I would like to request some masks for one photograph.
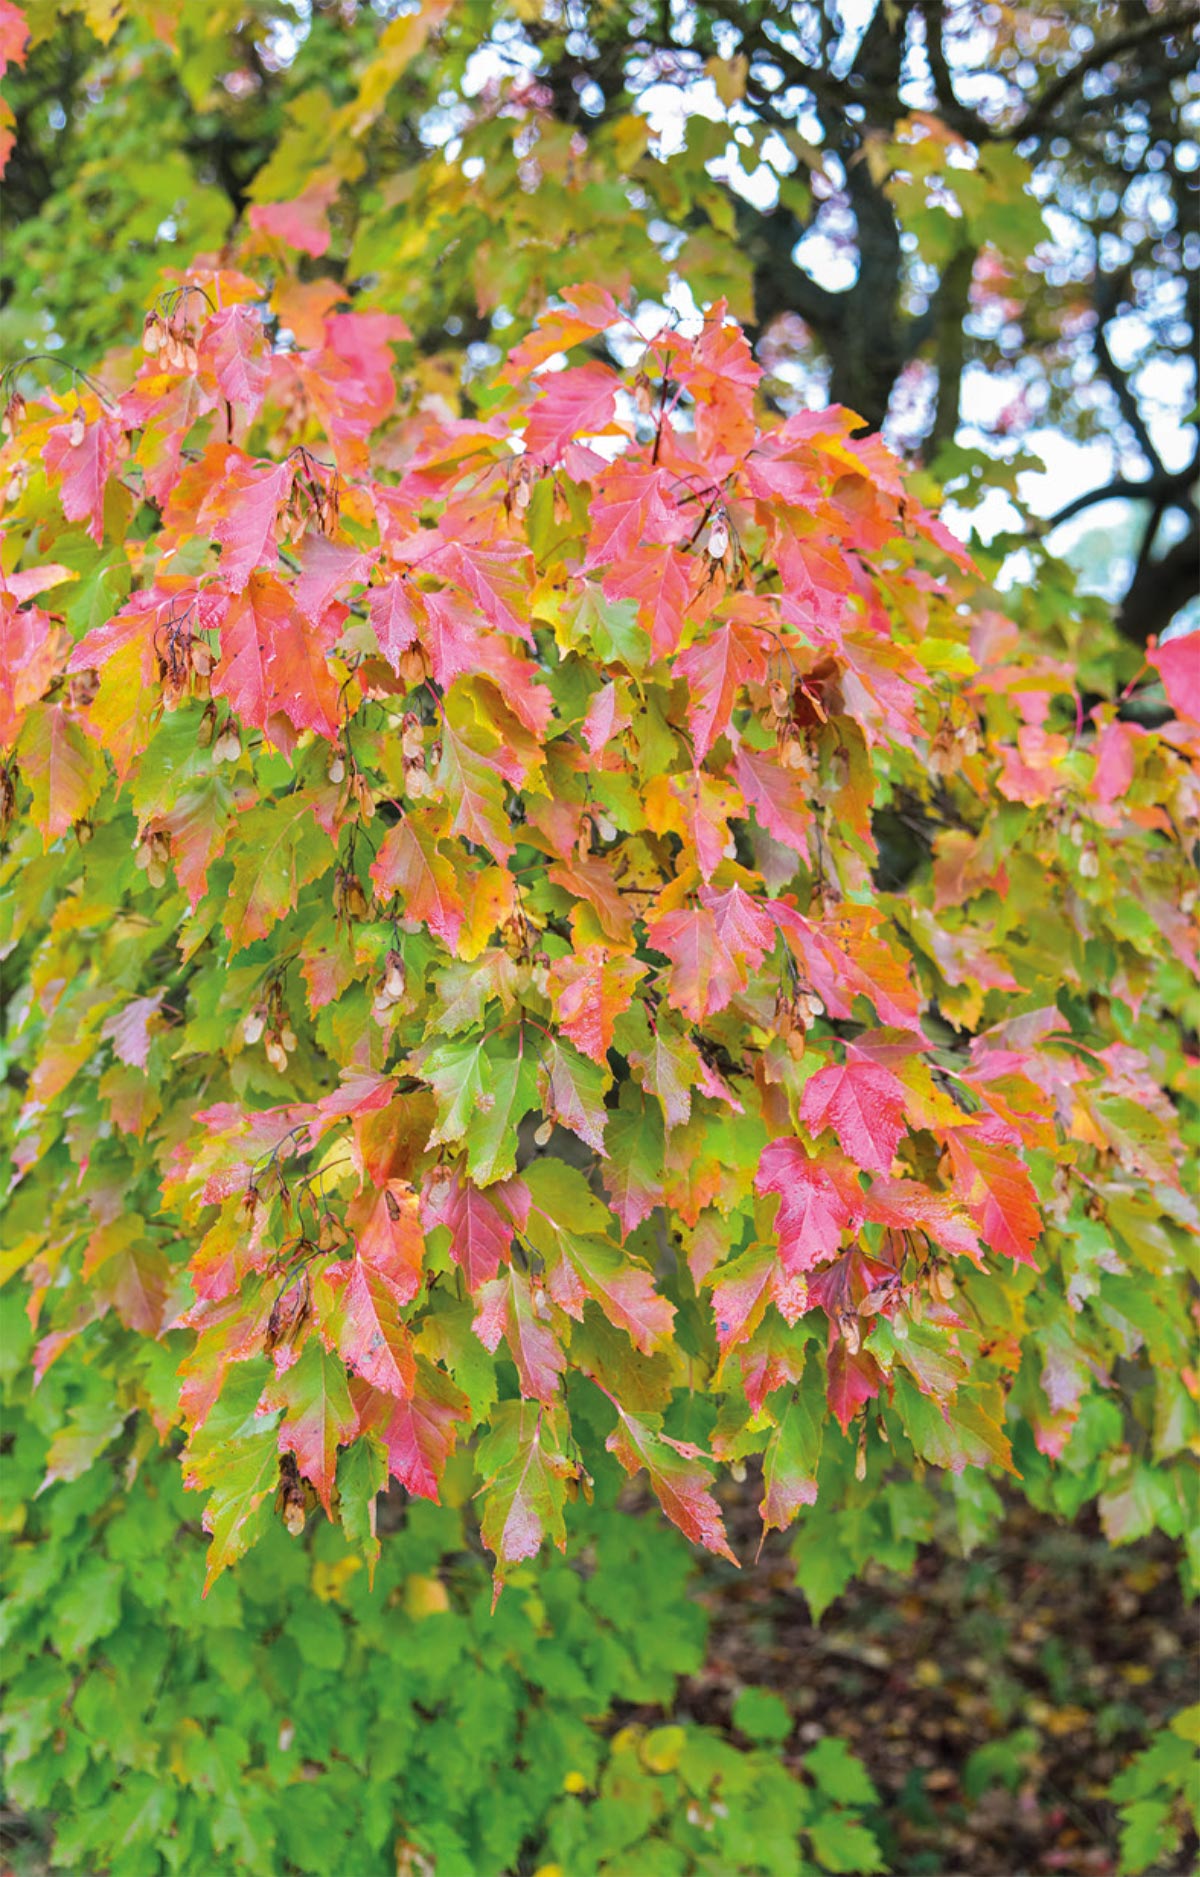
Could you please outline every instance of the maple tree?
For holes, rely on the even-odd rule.
[[[286,16],[0,5],[0,52],[16,72],[18,191],[36,182],[33,96],[56,46],[95,110],[164,138],[160,191],[150,169],[108,292],[79,284],[122,197],[56,145],[57,182],[27,208],[5,315],[0,544],[5,1392],[17,1404],[13,1545],[20,1684],[8,1723],[20,1802],[90,1815],[58,1847],[141,1876],[171,1834],[180,1856],[328,1869],[360,1757],[297,1783],[270,1699],[246,1702],[246,1731],[192,1715],[189,1663],[208,1662],[225,1687],[275,1675],[335,1708],[351,1650],[382,1733],[394,1682],[438,1717],[427,1747],[411,1749],[400,1818],[384,1806],[354,1841],[383,1867],[506,1868],[533,1845],[608,1870],[664,1842],[679,1869],[794,1870],[798,1833],[827,1868],[878,1869],[863,1773],[828,1741],[805,1760],[807,1786],[763,1756],[681,1727],[600,1744],[612,1701],[669,1701],[690,1601],[670,1528],[732,1566],[745,1558],[724,1518],[728,1475],[754,1495],[762,1534],[788,1533],[797,1579],[817,1617],[867,1563],[904,1569],[948,1519],[969,1548],[1002,1511],[1000,1485],[1071,1518],[1094,1503],[1114,1543],[1157,1529],[1181,1540],[1194,1582],[1199,1422],[1193,1342],[1200,661],[1195,638],[1154,636],[1180,596],[1164,572],[1149,607],[1101,604],[1030,540],[1029,579],[1006,584],[1006,539],[968,551],[938,516],[943,494],[997,485],[950,430],[963,267],[945,254],[936,470],[905,468],[856,408],[810,409],[795,372],[824,347],[837,389],[852,369],[835,321],[796,337],[771,292],[798,286],[708,166],[731,123],[754,114],[760,150],[773,123],[762,49],[720,37],[722,10],[698,8],[696,56],[675,42],[655,69],[713,79],[726,115],[677,151],[651,147],[624,8],[609,8],[605,96],[588,128],[592,46],[545,30],[551,9],[522,8],[540,82],[501,79],[468,111],[470,49],[502,42],[503,10],[432,3],[381,23],[361,9],[314,9],[301,56],[269,62]],[[889,204],[895,233],[935,244],[947,191],[968,211],[966,287],[1013,265],[1039,238],[1015,118],[990,148],[933,68],[942,117],[899,122],[885,72],[860,119],[832,81],[855,189]],[[1156,123],[1188,82],[1175,69],[1188,9],[1158,17],[1071,107],[1087,119],[1106,86]],[[1002,8],[1003,44],[1032,52],[1024,99],[1056,123],[1095,61]],[[166,1793],[139,1744],[101,1739],[114,1671],[170,1688]],[[1169,1845],[1191,1721],[1133,1767],[1119,1795]],[[448,1742],[480,1725],[461,1660],[508,1686],[513,1737],[470,1782]],[[450,1609],[436,1548],[491,1552],[492,1598]],[[494,1800],[545,1689],[560,1702],[505,1807]],[[157,1582],[136,1561],[203,1520],[203,1574],[187,1549]],[[1072,296],[1030,295],[1050,377]],[[245,1585],[255,1669],[227,1673]],[[460,148],[432,155],[431,100],[457,116]],[[612,1509],[627,1485],[662,1511],[651,1530]],[[29,285],[57,217],[62,273]],[[294,1615],[306,1678],[270,1638]],[[437,1646],[377,1612],[439,1618]]]
[[[564,1529],[606,1453],[697,1543],[730,1556],[711,1466],[762,1456],[764,1528],[811,1522],[817,1548],[857,1506],[860,1556],[904,1477],[944,1468],[967,1531],[988,1515],[997,1468],[1066,1507],[1095,1495],[1112,1537],[1184,1528],[1196,1410],[1188,1368],[1187,1269],[1196,1238],[1175,1101],[1191,1088],[1182,1024],[1197,995],[1188,845],[1200,711],[1191,645],[1173,640],[1084,710],[1069,642],[1033,648],[882,446],[841,409],[772,417],[748,343],[719,303],[686,331],[583,286],[563,295],[462,415],[402,396],[406,327],[278,269],[270,281],[198,264],[148,312],[140,361],[92,375],[56,359],[8,377],[4,582],[5,899],[17,972],[8,1267],[28,1285],[35,1376],[80,1357],[110,1377],[112,1414],[68,1419],[51,1445],[48,1479],[76,1477],[136,1409],[186,1433],[184,1480],[205,1495],[211,1582],[277,1517],[296,1531],[320,1508],[375,1557],[373,1502],[389,1477],[430,1498],[454,1448],[472,1439],[496,1587]],[[891,888],[881,878],[875,819],[890,809],[928,823],[931,862]],[[1122,711],[1147,689],[1165,700],[1156,730]]]

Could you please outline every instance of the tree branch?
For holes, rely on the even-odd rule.
[[[1194,458],[1187,469],[1172,475],[1168,473],[1142,480],[1117,478],[1077,497],[1040,522],[1039,533],[1046,534],[1091,507],[1108,500],[1124,499],[1149,501],[1160,515],[1167,507],[1188,506],[1188,493],[1200,473],[1200,459]]]
[[[919,0],[924,26],[925,50],[939,113],[946,124],[978,145],[992,138],[995,132],[975,111],[958,100],[945,54],[944,35],[944,0]]]
[[[1065,97],[1079,84],[1085,75],[1151,38],[1166,38],[1200,24],[1200,0],[1169,14],[1149,15],[1137,24],[1103,41],[1099,41],[1066,72],[1061,74],[1038,97],[1020,122],[1006,133],[1009,138],[1018,141],[1037,135]]]
[[[937,393],[934,421],[925,445],[930,459],[942,443],[952,440],[958,425],[961,383],[965,364],[966,344],[965,323],[977,250],[974,246],[964,246],[956,252],[944,270],[933,309],[936,344]]]
[[[1128,374],[1116,365],[1109,347],[1105,327],[1116,312],[1125,277],[1123,273],[1100,277],[1095,294],[1096,326],[1094,337],[1094,348],[1098,364],[1115,395],[1121,416],[1131,431],[1153,475],[1162,477],[1166,472],[1130,384]]]

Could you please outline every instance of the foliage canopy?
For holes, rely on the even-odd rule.
[[[80,376],[10,404],[5,791],[16,816],[5,894],[25,975],[13,1031],[26,1093],[14,1129],[13,1261],[31,1285],[38,1374],[79,1342],[114,1374],[111,1419],[62,1429],[49,1477],[77,1472],[137,1403],[188,1432],[185,1477],[207,1491],[212,1576],[246,1549],[277,1502],[295,1526],[316,1502],[374,1550],[372,1504],[388,1473],[429,1497],[456,1442],[472,1428],[497,1579],[564,1533],[566,1502],[590,1482],[580,1417],[693,1540],[727,1549],[705,1462],[763,1454],[763,1525],[785,1529],[816,1500],[930,1465],[948,1469],[973,1517],[988,1495],[974,1468],[1042,1476],[1045,1455],[1100,1498],[1114,1536],[1185,1521],[1174,1457],[1188,1445],[1185,1259],[1193,1226],[1167,1083],[1185,1072],[1162,1013],[1190,993],[1185,844],[1197,699],[1186,640],[1150,655],[1177,715],[1152,732],[1102,702],[1085,715],[1068,664],[1024,645],[945,530],[906,492],[893,460],[838,411],[762,421],[751,350],[717,305],[694,332],[640,333],[603,289],[576,289],[512,354],[498,384],[461,419],[397,406],[391,350],[408,342],[397,316],[323,309],[309,345],[271,343],[295,282],[198,268],[147,317],[144,361],[125,391]],[[931,865],[889,882],[875,821],[917,815],[933,831]],[[1112,1375],[1142,1350],[1150,1455],[1130,1451]],[[631,358],[542,367],[606,338]]]

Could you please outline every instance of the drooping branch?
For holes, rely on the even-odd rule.
[[[1200,473],[1200,460],[1194,459],[1185,470],[1141,480],[1118,478],[1085,492],[1064,505],[1041,523],[1041,532],[1048,532],[1092,507],[1109,500],[1126,500],[1147,501],[1160,513],[1173,506],[1186,506],[1188,493]]]

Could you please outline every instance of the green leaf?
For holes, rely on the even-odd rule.
[[[376,1530],[376,1495],[386,1489],[388,1474],[387,1457],[382,1443],[375,1434],[369,1433],[358,1438],[339,1455],[337,1467],[338,1510],[342,1526],[350,1543],[360,1552],[367,1564],[369,1581],[373,1584],[381,1547]]]
[[[827,1734],[802,1758],[805,1769],[825,1796],[841,1804],[860,1806],[871,1806],[879,1804],[879,1796],[863,1764],[838,1737]]]
[[[732,1717],[734,1726],[749,1739],[757,1742],[782,1743],[792,1731],[792,1716],[786,1704],[779,1696],[768,1690],[754,1687],[748,1687],[740,1690],[732,1705]]]

